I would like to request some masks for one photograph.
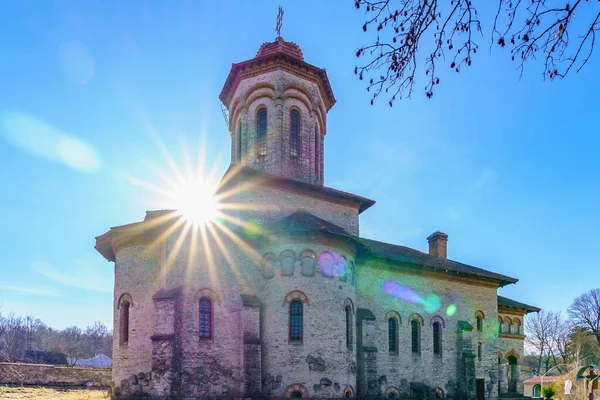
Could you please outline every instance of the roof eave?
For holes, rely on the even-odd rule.
[[[228,98],[233,89],[233,84],[235,83],[235,79],[240,70],[258,63],[280,58],[292,64],[297,64],[306,68],[319,78],[322,82],[326,97],[329,104],[327,104],[327,110],[331,109],[336,102],[336,100],[325,69],[319,68],[302,60],[297,59],[284,53],[276,53],[258,57],[238,63],[233,63],[230,71],[223,87],[219,95],[221,102],[228,107],[230,99]]]

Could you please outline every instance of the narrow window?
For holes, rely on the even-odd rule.
[[[294,109],[290,111],[290,153],[292,157],[298,157],[299,153],[300,141],[300,114],[298,110]]]
[[[345,307],[346,325],[346,345],[348,349],[352,349],[352,325],[351,327],[352,320],[351,309],[349,305]]]
[[[315,125],[315,140],[314,138],[315,144],[315,174],[317,178],[317,181],[321,180],[319,175],[320,170],[320,145],[319,134],[319,130],[317,125]]]
[[[394,318],[389,318],[388,321],[388,339],[389,343],[388,344],[389,352],[392,353],[397,353],[398,351],[398,347],[397,343],[398,339],[397,332],[397,320]]]
[[[414,319],[411,323],[411,331],[412,353],[415,354],[419,354],[420,352],[420,326],[418,321]]]
[[[481,361],[482,359],[482,343],[480,342],[478,343],[477,354],[478,360]]]
[[[241,161],[242,157],[242,121],[240,120],[238,125],[237,140],[237,141],[238,161]]]
[[[212,305],[210,299],[206,298],[202,298],[199,303],[200,316],[199,333],[200,338],[212,338]]]
[[[267,153],[267,108],[261,108],[257,114],[257,157],[264,157]]]
[[[476,318],[476,323],[477,331],[482,331],[482,318],[479,314]]]
[[[127,300],[121,303],[120,324],[120,344],[127,344],[129,336],[129,314],[130,304]]]
[[[434,322],[433,325],[433,350],[435,355],[441,355],[441,350],[442,346],[441,339],[441,324],[438,322]]]
[[[303,306],[301,301],[297,300],[293,300],[290,304],[290,324],[289,328],[290,336],[290,340],[295,341],[302,340],[303,336]]]

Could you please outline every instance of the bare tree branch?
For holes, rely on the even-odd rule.
[[[483,35],[481,24],[472,0],[449,0],[442,2],[434,0],[355,0],[355,8],[365,11],[367,17],[362,30],[369,33],[374,28],[377,33],[375,42],[357,49],[356,56],[365,62],[354,69],[360,80],[368,79],[367,90],[372,93],[371,105],[383,93],[388,97],[390,107],[396,99],[411,97],[416,81],[415,77],[419,62],[420,51],[423,51],[424,67],[427,82],[423,89],[428,98],[432,98],[434,89],[440,82],[437,66],[446,60],[446,52],[451,60],[448,66],[458,72],[465,66],[470,66],[478,48],[473,32]],[[525,64],[539,57],[544,59],[543,76],[552,79],[559,77],[564,78],[575,65],[578,71],[590,60],[595,44],[595,34],[599,30],[600,12],[597,5],[587,0],[575,0],[571,3],[566,0],[497,0],[498,4],[491,32],[491,42],[503,47],[510,44],[512,60],[518,59],[518,68],[522,77]],[[576,24],[575,15],[579,17]]]

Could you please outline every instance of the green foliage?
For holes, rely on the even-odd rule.
[[[542,393],[544,398],[547,399],[552,399],[552,397],[556,395],[556,390],[555,390],[553,385],[549,385],[542,388]]]

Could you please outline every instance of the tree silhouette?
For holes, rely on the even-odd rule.
[[[375,42],[357,49],[356,56],[365,63],[355,66],[355,73],[361,80],[368,79],[367,90],[372,93],[371,105],[383,93],[392,107],[394,100],[412,96],[418,64],[419,49],[423,51],[425,58],[424,67],[427,83],[424,88],[426,96],[431,98],[440,80],[435,68],[448,66],[458,72],[463,68],[470,65],[480,46],[474,41],[483,35],[482,25],[475,4],[478,0],[380,0],[355,0],[355,8],[364,10],[367,18],[362,28],[368,34],[374,27],[377,33]],[[550,79],[563,78],[575,67],[579,71],[589,61],[595,45],[595,36],[600,27],[600,1],[576,0],[499,0],[493,20],[490,41],[490,49],[494,43],[501,47],[509,46],[512,60],[517,62],[521,77],[526,63],[539,58],[544,58],[543,76]]]

